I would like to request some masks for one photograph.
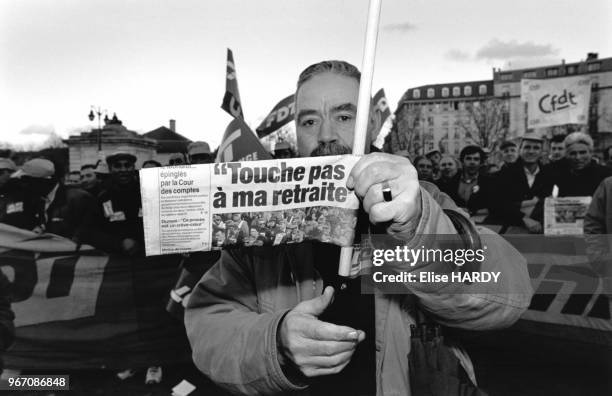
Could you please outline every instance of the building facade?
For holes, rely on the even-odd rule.
[[[587,125],[567,125],[556,127],[542,128],[535,131],[545,137],[577,131],[587,132],[593,137],[599,150],[612,145],[612,58],[598,58],[597,54],[588,54],[587,59],[582,61],[525,69],[509,70],[493,69],[493,79],[488,80],[427,85],[408,89],[399,102],[395,114],[396,122],[385,140],[384,151],[412,156],[424,153],[434,149],[455,155],[467,144],[477,144],[493,152],[502,140],[515,140],[526,132],[526,104],[520,99],[521,79],[540,79],[559,78],[577,75],[589,75],[593,78],[589,121]]]
[[[128,151],[137,157],[136,167],[139,169],[143,162],[147,160],[154,159],[159,145],[155,140],[147,138],[133,131],[128,130],[115,115],[112,119],[105,121],[105,125],[100,129],[94,129],[88,132],[83,132],[78,135],[71,136],[63,142],[69,146],[69,171],[80,170],[81,166],[87,164],[95,164],[100,160],[105,161],[105,157],[110,154],[119,149]],[[97,150],[100,143],[101,151]]]

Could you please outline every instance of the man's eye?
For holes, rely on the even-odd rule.
[[[301,126],[311,126],[315,125],[315,120],[313,119],[306,119],[301,122]]]
[[[342,122],[346,122],[352,120],[353,117],[350,115],[339,115],[338,118],[338,120]]]

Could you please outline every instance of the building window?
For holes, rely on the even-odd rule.
[[[487,86],[485,84],[481,84],[480,86],[479,84],[479,95],[486,95],[487,93]]]
[[[596,62],[592,63],[589,63],[587,66],[587,71],[590,72],[599,71],[601,67],[601,62]]]
[[[428,116],[427,121],[428,126],[433,126],[434,124],[434,119],[433,117],[429,117]]]
[[[454,97],[460,96],[460,87],[453,87],[453,88],[452,92]]]
[[[420,90],[418,89],[414,89],[413,92],[413,98],[415,99],[419,99],[420,97]]]
[[[576,66],[574,65],[570,66],[567,66],[566,69],[566,74],[570,75],[571,74],[576,74]]]
[[[435,90],[433,88],[429,88],[428,90],[427,88],[427,97],[429,98],[433,98],[435,94]]]
[[[449,96],[449,89],[448,87],[444,87],[443,89],[442,87],[441,93],[442,97],[446,97],[445,98]]]
[[[464,96],[471,96],[472,94],[472,87],[470,86],[465,86],[464,89]]]
[[[546,76],[549,77],[553,77],[558,76],[559,72],[560,71],[556,68],[550,68],[546,70]]]
[[[537,73],[538,72],[534,71],[523,72],[523,78],[535,78],[537,77]]]
[[[513,73],[503,73],[505,74],[501,74],[500,77],[501,80],[504,81],[512,80],[513,75],[511,74]]]

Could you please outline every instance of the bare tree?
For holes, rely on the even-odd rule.
[[[495,99],[490,99],[483,101],[466,103],[465,108],[462,115],[457,118],[457,124],[464,132],[465,136],[472,139],[474,143],[482,147],[491,149],[495,147],[498,142],[505,140],[508,134],[508,122],[503,119],[507,113],[503,100]]]
[[[422,110],[422,106],[416,106],[412,107],[405,105],[396,112],[396,116],[389,133],[386,137],[383,148],[385,152],[396,153],[406,153],[412,156],[419,153],[421,150],[423,129]]]

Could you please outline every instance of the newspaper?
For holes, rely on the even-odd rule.
[[[296,243],[310,238],[344,246],[352,246],[359,204],[357,197],[345,186],[349,173],[360,157],[350,155],[324,157],[190,165],[142,169],[140,175],[146,255],[174,254],[246,246],[277,245],[283,243]]]
[[[584,218],[590,204],[592,197],[588,196],[582,197],[563,197],[557,198],[549,197],[545,199],[544,212],[544,235],[579,235],[583,234],[583,228]]]

